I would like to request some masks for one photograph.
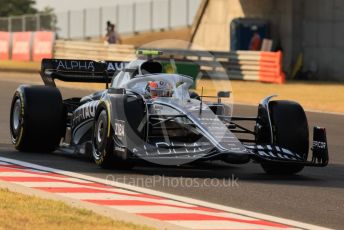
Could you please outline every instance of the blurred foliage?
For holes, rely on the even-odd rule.
[[[4,17],[21,15],[26,14],[34,14],[38,12],[38,11],[35,7],[35,0],[0,0],[0,17]]]
[[[25,22],[25,31],[34,31],[38,28],[38,30],[51,31],[58,31],[57,24],[57,18],[53,8],[48,6],[41,10],[36,9],[35,6],[36,3],[35,0],[0,0],[0,17],[8,17],[15,16],[28,15],[24,18]],[[23,26],[22,24],[23,22],[21,18],[12,18],[11,27],[12,31],[22,31]],[[9,27],[6,19],[1,22],[0,29],[6,31]]]
[[[56,31],[58,30],[57,25],[57,17],[55,13],[53,8],[49,7],[45,7],[43,10],[43,11],[38,12],[40,13],[41,20],[40,21],[40,26],[41,30],[49,30]]]

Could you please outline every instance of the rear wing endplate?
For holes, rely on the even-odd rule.
[[[56,87],[55,79],[68,82],[78,82],[99,83],[103,83],[107,84],[110,83],[114,75],[120,71],[124,70],[128,62],[116,61],[104,61],[82,60],[55,59],[43,59],[41,63],[41,70],[40,74],[43,81],[46,85]]]

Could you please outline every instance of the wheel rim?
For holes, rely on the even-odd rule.
[[[12,126],[15,133],[16,135],[18,130],[19,129],[21,116],[21,104],[19,99],[18,98],[14,104],[12,116]]]
[[[93,155],[96,160],[100,158],[105,147],[106,139],[106,122],[103,117],[101,113],[95,123],[95,124],[93,136]]]
[[[103,120],[101,120],[98,122],[97,131],[97,140],[98,144],[102,144],[102,143],[104,139],[104,124]]]

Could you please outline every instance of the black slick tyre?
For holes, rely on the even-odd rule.
[[[53,87],[41,86],[21,86],[15,92],[12,100],[10,114],[10,133],[12,142],[17,150],[27,152],[52,152],[57,148],[63,135],[65,127],[65,118],[62,97],[58,89]]]
[[[308,156],[309,144],[309,133],[308,124],[307,120],[306,115],[303,109],[298,103],[290,101],[271,101],[269,104],[270,115],[274,136],[274,144],[280,147],[288,149],[302,156],[306,160]],[[261,163],[262,167],[266,173],[270,174],[274,174],[287,175],[295,174],[303,170],[304,166],[295,164],[296,165],[277,163]]]

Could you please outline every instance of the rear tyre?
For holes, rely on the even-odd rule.
[[[307,120],[306,115],[303,109],[298,103],[290,101],[271,101],[269,104],[270,116],[273,129],[274,137],[274,144],[283,148],[288,149],[300,155],[306,160],[308,156],[309,144],[309,133],[308,124]],[[262,167],[266,173],[271,174],[277,174],[286,175],[295,174],[303,170],[304,166],[302,165],[296,165],[273,163],[261,163]]]
[[[93,149],[93,153],[92,155],[94,160],[97,165],[103,168],[110,169],[129,169],[133,167],[133,164],[127,159],[115,154],[114,149],[113,130],[110,125],[109,114],[105,108],[100,110],[99,114],[96,119],[93,130],[92,141]]]
[[[58,147],[65,128],[65,120],[62,97],[58,89],[53,87],[41,86],[21,86],[16,91],[12,99],[10,117],[10,130],[12,142],[17,150],[27,152],[52,152]]]

